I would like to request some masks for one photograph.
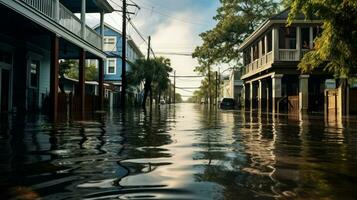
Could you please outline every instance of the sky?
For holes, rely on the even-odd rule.
[[[136,13],[135,15],[131,15],[131,20],[140,32],[146,38],[151,35],[151,40],[152,48],[156,55],[170,58],[171,62],[171,67],[176,71],[176,75],[181,76],[194,76],[198,75],[192,70],[198,65],[197,60],[189,56],[165,55],[160,55],[160,53],[192,53],[197,45],[203,44],[199,34],[211,29],[215,26],[216,22],[213,18],[219,5],[219,0],[126,0],[130,3],[134,2],[142,8],[139,10],[134,7],[129,7],[129,11]],[[176,78],[176,87],[196,87],[200,86],[201,78]],[[122,27],[121,13],[105,14],[105,22],[120,30]],[[127,31],[145,55],[147,51],[147,45],[139,36],[129,24]],[[192,95],[192,89],[186,89],[186,91],[176,88],[176,92],[180,93],[185,99]],[[93,26],[99,23],[99,17],[95,15],[90,15],[87,20],[89,24]],[[107,0],[119,11],[122,4],[122,0]]]

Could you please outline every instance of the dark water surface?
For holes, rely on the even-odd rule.
[[[1,116],[0,135],[0,190],[1,200],[17,196],[26,199],[171,199],[177,200],[184,199],[227,199],[231,200],[244,199],[357,199],[357,118],[351,118],[342,124],[334,121],[326,121],[323,116],[304,116],[302,121],[299,116],[281,116],[273,119],[270,115],[235,111],[210,111],[198,105],[182,104],[175,107],[162,106],[161,111],[156,111],[151,114],[136,111],[132,111],[125,115],[119,114],[108,114],[103,117],[83,122],[76,122],[49,124],[44,117],[16,116]]]

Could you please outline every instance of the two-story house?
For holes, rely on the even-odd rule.
[[[0,0],[0,50],[0,96],[1,112],[15,111],[25,111],[36,110],[47,105],[49,112],[53,118],[56,118],[58,107],[58,81],[59,59],[78,59],[80,64],[79,69],[79,84],[80,92],[77,94],[80,100],[81,112],[84,112],[85,102],[84,82],[85,62],[86,59],[97,59],[101,64],[99,70],[100,98],[102,102],[104,59],[106,59],[106,55],[103,50],[103,30],[100,35],[95,31],[86,25],[86,13],[100,13],[102,26],[104,21],[104,14],[112,12],[114,9],[107,0]],[[75,13],[78,13],[80,17],[76,17]]]
[[[122,33],[111,25],[104,23],[104,44],[103,49],[107,55],[106,61],[104,65],[105,66],[104,73],[104,80],[106,83],[110,83],[116,86],[116,91],[114,94],[114,107],[118,107],[119,99],[122,83]],[[126,70],[129,71],[132,64],[138,59],[144,56],[136,44],[128,35],[127,40],[126,63]],[[141,91],[140,86],[128,88],[128,97],[131,101],[130,102],[134,101],[139,99],[139,94]],[[94,29],[98,32],[100,31],[98,24]]]
[[[245,94],[244,95],[246,108],[254,109],[255,108],[276,112],[278,108],[293,111],[303,111],[310,110],[323,111],[324,105],[324,99],[325,81],[332,76],[321,69],[308,74],[302,74],[297,67],[298,63],[305,53],[314,48],[314,39],[321,31],[322,20],[305,20],[304,15],[298,15],[290,26],[286,26],[289,10],[285,10],[267,20],[256,29],[243,43],[239,48],[243,55],[243,59],[245,70],[243,77]]]

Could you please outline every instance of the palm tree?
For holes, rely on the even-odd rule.
[[[160,57],[159,58],[149,59],[139,59],[132,65],[131,69],[128,74],[128,80],[129,84],[138,85],[144,82],[144,95],[142,105],[143,108],[145,108],[146,102],[149,93],[150,95],[150,99],[152,103],[154,90],[153,92],[153,87],[154,85],[155,92],[160,99],[162,92],[168,89],[169,81],[169,72],[173,71],[170,65],[170,60],[166,58]]]

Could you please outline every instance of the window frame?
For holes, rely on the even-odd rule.
[[[103,46],[103,50],[106,51],[112,51],[110,52],[115,51],[117,51],[117,37],[115,36],[104,36],[103,41],[104,39],[103,44],[104,42]],[[105,43],[109,41],[109,39],[114,39],[114,48],[110,49],[112,48],[106,48],[108,49],[104,48],[108,46],[109,45]]]
[[[107,58],[106,67],[106,74],[109,75],[116,75],[117,71],[117,59],[115,58]],[[109,67],[112,67],[110,66],[109,65],[110,61],[114,61],[114,73],[110,73],[109,71]]]

